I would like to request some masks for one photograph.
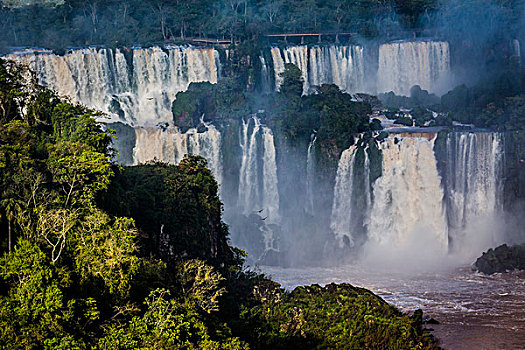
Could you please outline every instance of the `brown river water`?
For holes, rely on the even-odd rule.
[[[404,312],[410,313],[419,308],[423,310],[424,316],[431,317],[439,321],[439,325],[424,325],[432,330],[432,334],[440,340],[440,344],[443,348],[452,350],[495,349],[525,349],[525,271],[516,271],[488,276],[471,271],[470,266],[454,268],[441,272],[408,274],[369,268],[358,265],[349,265],[340,267],[326,268],[285,268],[264,266],[259,268],[288,290],[300,285],[339,283],[347,283],[369,289]]]

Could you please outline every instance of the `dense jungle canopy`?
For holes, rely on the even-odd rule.
[[[391,0],[387,1],[369,0],[348,1],[344,0],[212,0],[145,0],[90,0],[86,1],[70,0],[2,0],[0,12],[0,44],[4,46],[35,46],[57,49],[62,49],[70,46],[103,45],[118,46],[158,43],[167,40],[184,40],[191,37],[223,38],[258,43],[266,33],[355,33],[354,38],[376,39],[406,35],[407,30],[419,35],[427,33],[464,39],[476,36],[478,40],[485,40],[487,35],[493,37],[520,34],[523,9],[523,0],[503,1],[471,0],[466,1],[448,0]]]

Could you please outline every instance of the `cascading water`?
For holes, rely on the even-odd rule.
[[[306,197],[305,212],[313,216],[315,210],[314,205],[315,181],[315,145],[317,138],[316,134],[311,134],[311,140],[309,144],[307,152],[306,175]]]
[[[258,117],[254,116],[247,121],[243,120],[241,135],[242,160],[240,169],[238,206],[246,216],[255,213],[259,213],[263,216],[266,223],[278,223],[280,219],[279,214],[279,199],[276,158],[276,154],[273,133],[268,127],[262,125]]]
[[[520,45],[520,41],[516,39],[512,40],[512,52],[513,56],[517,56],[520,57],[521,55]]]
[[[369,224],[370,213],[372,201],[370,178],[370,147],[369,143],[363,141],[363,134],[356,140],[356,144],[343,152],[339,161],[334,190],[330,228],[339,242],[340,247],[346,246],[353,247],[359,247],[366,239],[366,229]]]
[[[273,132],[268,128],[263,125],[263,143],[264,147],[263,164],[263,208],[267,209],[269,223],[277,223],[280,221],[279,206],[278,180],[277,176],[276,153]]]
[[[364,162],[364,182],[363,180],[364,188],[365,204],[365,208],[370,208],[372,203],[372,200],[370,188],[370,165],[369,150],[369,146],[368,144],[364,150],[365,159]],[[369,225],[368,209],[366,213],[365,212],[364,223],[365,225]]]
[[[265,58],[262,54],[259,58],[261,63],[261,85],[262,91],[269,92],[273,89],[272,84],[272,80],[270,76],[270,68],[267,63]]]
[[[271,53],[273,65],[273,71],[275,75],[275,80],[276,88],[278,89],[282,83],[282,79],[280,75],[280,73],[284,72],[285,68],[285,62],[282,55],[281,56],[281,51],[279,48],[275,47],[271,49]],[[266,72],[270,71],[266,66]],[[266,78],[266,80],[271,80],[268,78]]]
[[[448,219],[453,239],[460,238],[465,235],[477,235],[468,228],[481,220],[492,219],[502,211],[502,174],[503,144],[502,135],[497,133],[450,133],[447,138],[447,151],[446,155],[447,163],[446,180],[445,184],[447,197]]]
[[[447,76],[450,70],[450,56],[449,45],[447,42],[433,41],[419,41],[417,42],[399,42],[384,44],[379,47],[378,75],[377,88],[378,93],[388,92],[392,91],[398,95],[402,95],[409,96],[411,87],[418,84],[422,89],[435,93],[443,92],[440,86],[441,84],[445,88]]]
[[[62,96],[68,96],[74,101],[107,113],[131,125],[143,126],[154,125],[160,122],[168,122],[172,121],[171,104],[178,92],[185,91],[190,83],[207,81],[216,84],[219,75],[220,65],[218,52],[212,49],[200,49],[189,47],[168,46],[164,48],[157,47],[145,48],[134,48],[129,51],[131,59],[127,60],[124,50],[99,49],[93,48],[69,51],[66,55],[61,56],[50,53],[36,53],[30,52],[9,56],[13,59],[29,65],[38,75],[39,82],[55,90]]]
[[[354,207],[354,199],[353,195],[354,191],[354,168],[357,151],[357,146],[353,145],[342,153],[338,165],[335,187],[334,188],[334,198],[332,210],[332,215],[330,227],[342,247],[344,237],[348,238],[350,246],[354,246],[354,236],[352,228],[352,219]]]
[[[155,127],[143,127],[135,128],[136,138],[136,143],[133,153],[134,164],[139,164],[149,161],[156,160],[173,164],[177,164],[187,154],[199,155],[207,159],[208,165],[212,171],[218,183],[221,184],[223,174],[221,148],[221,134],[214,126],[201,121],[206,129],[205,132],[199,133],[196,128],[188,130],[186,133],[181,133],[179,129],[174,127],[163,129]]]
[[[260,203],[260,193],[258,190],[258,174],[259,174],[257,161],[258,145],[256,138],[260,128],[260,122],[258,118],[252,118],[247,121],[242,120],[241,144],[242,154],[239,183],[239,192],[238,204],[242,210],[243,214],[248,215],[255,210],[256,203]],[[250,121],[253,120],[254,124],[251,134],[249,133]]]
[[[362,186],[370,176],[370,152],[366,149],[353,148],[342,153],[335,186],[330,227],[340,242],[348,241],[358,246],[356,227],[361,227],[370,243],[401,245],[422,230],[431,231],[439,247],[447,247],[449,237],[452,242],[476,233],[470,227],[482,217],[491,217],[501,211],[501,197],[502,140],[500,134],[482,133],[450,133],[446,143],[446,164],[441,185],[432,148],[433,141],[422,137],[400,137],[397,144],[391,136],[378,145],[383,155],[383,175],[371,186]],[[204,123],[205,132],[199,133],[194,128],[183,134],[175,127],[156,128],[151,126],[172,121],[171,104],[177,92],[185,90],[191,82],[206,81],[217,83],[220,67],[217,50],[170,46],[132,49],[90,49],[72,50],[62,57],[51,53],[19,53],[10,57],[33,67],[42,83],[55,89],[62,95],[69,95],[76,102],[119,116],[120,120],[135,126],[136,143],[133,152],[133,164],[155,159],[177,164],[187,152],[205,156],[217,180],[222,183],[221,134],[214,126]],[[273,132],[255,117],[243,122],[241,133],[242,160],[240,165],[239,190],[235,195],[240,212],[247,216],[259,212],[265,224],[281,224],[275,142]],[[262,56],[261,60],[268,83],[275,80],[278,87],[285,62],[295,63],[301,70],[305,83],[303,88],[306,94],[314,84],[333,83],[348,92],[365,91],[363,47],[350,45],[333,46],[271,48],[272,71]],[[407,94],[414,83],[433,92],[450,69],[449,46],[444,42],[400,42],[380,45],[378,63],[378,90]],[[314,152],[315,138],[311,138],[307,153],[304,212],[311,215],[315,212],[314,197],[316,179]],[[275,247],[269,233],[265,239],[267,248]]]
[[[280,223],[278,182],[277,171],[276,152],[273,133],[270,128],[262,124],[258,116],[253,116],[246,120],[242,119],[242,127],[240,131],[240,144],[242,152],[241,165],[239,175],[239,183],[237,204],[238,210],[247,218],[254,219],[259,234],[263,234],[264,246],[257,252],[257,260],[262,260],[269,251],[279,252],[279,247],[274,230],[276,225]],[[246,237],[247,244],[256,244],[257,238],[253,237]],[[233,224],[234,234],[237,228]],[[245,231],[239,233],[245,236]]]
[[[307,94],[312,86],[318,86],[325,83],[330,84],[336,84],[342,90],[350,93],[361,92],[365,91],[365,85],[363,48],[361,46],[351,45],[341,46],[335,45],[325,47],[315,46],[314,47],[300,46],[292,46],[284,49],[274,48],[271,49],[276,85],[277,89],[283,81],[279,74],[284,71],[285,63],[293,63],[301,70],[304,81],[303,89],[303,93]]]
[[[368,238],[371,243],[391,247],[401,247],[405,246],[418,235],[425,233],[433,240],[427,243],[446,253],[448,244],[448,231],[445,210],[443,203],[444,194],[441,185],[441,178],[438,173],[436,159],[433,151],[434,135],[428,134],[433,137],[429,140],[423,137],[390,137],[379,144],[383,157],[382,176],[375,181],[373,188],[373,195],[374,199],[370,214],[370,223],[368,229]]]
[[[452,241],[454,252],[465,258],[478,254],[485,248],[498,240],[492,236],[487,240],[479,225],[486,225],[495,220],[502,211],[502,160],[503,144],[502,135],[497,133],[485,133],[451,132],[446,137],[446,142],[441,143],[441,150],[434,150],[436,134],[428,133],[393,134],[377,144],[382,155],[382,174],[373,185],[373,194],[366,185],[370,175],[370,160],[367,145],[364,149],[364,162],[355,162],[361,148],[353,146],[342,153],[337,170],[331,223],[330,227],[336,238],[348,237],[351,246],[356,240],[357,228],[362,225],[366,232],[368,247],[385,247],[390,251],[412,249],[418,244],[423,244],[427,255],[435,254],[440,257],[447,252]],[[443,180],[438,170],[438,154],[443,153],[442,170]],[[360,191],[360,185],[358,172],[365,178],[364,190]],[[362,222],[356,222],[356,212],[363,211]],[[359,206],[359,194],[364,191],[364,204]],[[484,227],[485,232],[491,228]],[[363,171],[358,170],[363,165]],[[465,245],[472,246],[470,250]]]

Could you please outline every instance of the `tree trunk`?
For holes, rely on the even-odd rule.
[[[126,21],[128,7],[127,4],[124,4],[123,19],[123,23],[125,23],[125,19]]]
[[[244,3],[244,24],[246,28],[247,20],[247,0],[245,0]]]
[[[8,220],[8,251],[11,252],[12,241],[11,230],[11,223],[9,219]]]

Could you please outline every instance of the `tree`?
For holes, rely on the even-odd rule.
[[[269,1],[266,1],[266,3],[262,8],[262,10],[266,18],[267,18],[271,25],[273,25],[277,18],[277,17],[281,12],[283,4],[283,0],[273,0]]]
[[[352,101],[352,97],[348,94],[341,92],[337,86],[333,85],[324,84],[320,87],[318,95],[313,98],[313,104],[320,112],[321,116],[318,137],[320,141],[325,140],[334,140],[340,150],[348,148],[353,142],[353,134],[361,132],[368,131],[370,126],[369,121],[369,116],[372,112],[371,107],[368,103]]]
[[[104,154],[92,151],[89,147],[84,144],[64,141],[51,146],[48,164],[54,180],[65,197],[63,204],[64,207],[69,207],[77,205],[92,205],[96,194],[102,190],[107,189],[113,172],[108,156]]]
[[[303,79],[301,70],[295,65],[291,63],[285,63],[285,69],[280,75],[282,82],[279,89],[280,93],[288,97],[289,98],[294,97],[298,97],[302,96],[304,79]]]
[[[222,205],[218,196],[218,186],[205,159],[199,156],[187,155],[177,166],[159,163],[151,163],[125,168],[118,174],[114,184],[105,197],[105,206],[112,215],[133,217],[141,234],[141,245],[146,253],[162,259],[171,268],[184,259],[200,259],[222,271],[237,263],[233,252],[227,241],[229,231],[221,219]],[[146,208],[143,203],[150,203]]]
[[[525,95],[517,95],[519,96],[510,97],[505,100],[505,105],[506,117],[505,126],[507,130],[521,130],[525,129]]]
[[[103,131],[101,123],[96,122],[95,118],[100,117],[102,113],[91,110],[79,105],[74,105],[67,103],[58,103],[53,109],[51,116],[51,124],[54,130],[53,135],[57,141],[79,142],[89,146],[96,152],[110,156],[113,152],[109,147],[113,139],[111,131]]]
[[[46,346],[52,348],[71,348],[84,347],[85,343],[76,334],[81,324],[87,325],[98,318],[98,313],[93,299],[68,299],[66,290],[72,283],[70,272],[66,269],[53,265],[42,250],[30,241],[23,239],[18,242],[14,251],[0,258],[0,281],[6,283],[7,288],[0,298],[0,347],[11,348],[33,348]]]
[[[9,197],[4,199],[0,201],[0,206],[2,206],[4,210],[8,225],[8,251],[11,251],[12,245],[12,226],[19,213],[22,211],[22,203],[20,200],[13,197]]]
[[[55,264],[61,256],[67,241],[69,241],[73,229],[77,223],[78,214],[75,210],[58,209],[46,210],[40,209],[38,212],[38,217],[35,232],[38,240],[42,240],[47,247],[51,249],[51,263]],[[26,235],[33,236],[33,232],[26,232]]]
[[[162,35],[163,40],[167,40],[169,37],[169,32],[170,32],[168,24],[168,18],[173,17],[173,8],[169,2],[154,0],[150,2],[151,9],[157,18]]]
[[[24,195],[28,188],[36,184],[28,181],[34,172],[30,168],[35,165],[30,156],[33,143],[31,139],[29,126],[26,122],[19,120],[14,120],[3,125],[0,124],[0,198],[0,220],[3,219],[7,220],[8,236],[7,247],[10,252],[14,244],[14,233],[15,225],[18,224],[25,210],[27,210],[29,203],[27,199]]]
[[[245,95],[240,85],[233,78],[225,78],[218,82],[213,91],[213,101],[216,111],[219,115],[224,117],[234,115],[241,115],[243,116],[247,114],[247,104]]]
[[[338,32],[342,30],[342,27],[343,21],[350,11],[348,2],[347,1],[337,0],[339,1],[335,1],[335,16],[336,26],[335,28]]]
[[[237,338],[222,336],[219,342],[212,340],[205,324],[198,315],[184,310],[171,295],[170,290],[160,288],[152,291],[145,301],[146,311],[142,316],[136,316],[128,323],[124,325],[113,324],[106,332],[105,336],[99,341],[99,347],[106,349],[134,349],[138,348],[145,349],[206,349],[229,350],[248,350],[248,345]]]
[[[219,273],[214,271],[213,267],[206,265],[202,260],[192,259],[180,263],[177,269],[177,277],[180,287],[182,303],[189,309],[203,310],[208,313],[219,310],[219,299],[226,291],[224,287],[220,287],[221,282],[225,280]]]
[[[191,83],[186,91],[177,93],[176,98],[172,104],[172,110],[175,122],[175,124],[181,128],[183,132],[190,128],[198,126],[202,117],[205,116],[209,118],[212,117],[215,112],[212,101],[213,85],[208,82],[201,82],[199,83]]]
[[[222,206],[217,193],[218,187],[204,158],[189,156],[178,166],[157,165],[140,169],[135,173],[143,184],[143,192],[135,195],[137,202],[124,198],[121,205],[134,207],[141,223],[160,223],[159,239],[166,243],[165,250],[155,251],[157,257],[166,258],[167,264],[157,259],[142,245],[134,219],[109,215],[98,208],[97,196],[109,187],[113,174],[109,147],[110,137],[92,117],[99,115],[84,107],[63,102],[52,92],[23,80],[25,73],[0,80],[0,91],[11,92],[13,85],[25,94],[3,94],[8,104],[17,107],[0,117],[0,229],[8,231],[7,237],[0,237],[0,290],[0,348],[52,348],[62,349],[94,348],[98,345],[105,348],[173,348],[246,349],[246,344],[230,336],[231,330],[211,318],[210,313],[218,310],[218,299],[225,291],[221,274],[201,260],[183,261],[190,257],[199,257],[226,271],[240,271],[239,261],[227,241],[227,227],[221,220]],[[152,205],[152,211],[145,211],[143,198],[158,198],[158,206]],[[136,306],[149,293],[144,309]],[[169,289],[181,291],[171,298]],[[129,188],[131,195],[142,188]],[[155,292],[158,285],[166,288]],[[148,227],[140,232],[151,232]]]
[[[133,279],[138,270],[139,260],[136,255],[137,249],[135,241],[138,234],[133,221],[128,218],[118,218],[112,219],[105,213],[99,210],[94,210],[82,219],[75,235],[75,258],[76,270],[80,273],[82,283],[97,287],[99,280],[103,281],[102,293],[114,296],[116,300],[125,300],[129,295]]]
[[[15,63],[11,61],[7,61],[0,57],[0,121],[2,124],[13,120],[19,118],[22,109],[24,105],[24,101],[27,96],[26,92],[23,89],[23,80],[22,73],[19,66]]]
[[[218,24],[218,29],[219,33],[223,36],[228,36],[233,43],[236,34],[240,34],[241,29],[242,25],[242,18],[238,10],[242,0],[221,0],[220,5],[220,18]]]

